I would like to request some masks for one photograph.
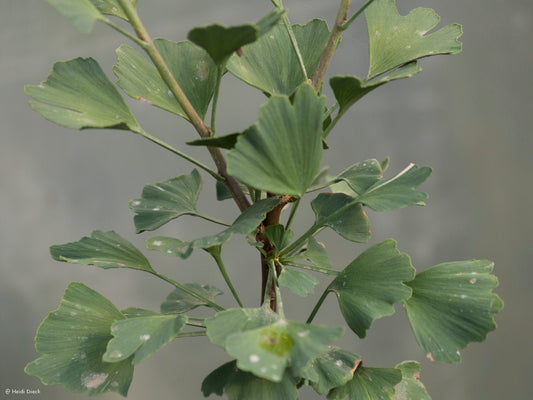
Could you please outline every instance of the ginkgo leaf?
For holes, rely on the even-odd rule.
[[[88,392],[90,396],[110,391],[114,391],[126,396],[133,376],[133,366],[130,357],[117,363],[107,363],[102,358],[108,343],[112,338],[111,327],[114,322],[124,320],[125,316],[106,298],[82,284],[74,282],[67,287],[58,309],[52,312],[44,319],[39,328],[35,340],[35,346],[41,357],[28,364],[24,371],[29,375],[38,377],[46,385],[61,384],[70,392]]]
[[[91,58],[78,58],[63,62],[56,62],[47,80],[38,85],[26,85],[24,91],[36,101],[30,101],[31,107],[50,121],[66,127],[75,129],[98,128],[103,128],[129,130],[138,133],[142,131],[140,127],[120,94],[95,60]]]
[[[227,65],[228,70],[238,78],[268,94],[281,94],[290,95],[304,82],[313,75],[329,36],[329,30],[324,20],[315,19],[304,25],[295,24],[292,27],[308,76],[304,75],[286,27],[280,24],[274,27],[266,34],[253,43],[242,48],[242,54],[231,57]]]
[[[188,145],[197,146],[215,147],[227,149],[231,149],[234,148],[238,137],[243,133],[232,133],[232,134],[203,138],[187,142]]]
[[[465,347],[471,342],[479,342],[485,340],[488,333],[496,328],[494,317],[504,306],[499,296],[491,292],[498,284],[497,278],[491,274],[494,264],[485,260],[473,260],[468,261],[443,263],[427,269],[416,275],[415,279],[405,284],[412,289],[412,296],[405,303],[405,308],[412,328],[419,345],[431,361],[456,363],[461,361],[459,350]]]
[[[170,293],[160,307],[163,314],[181,314],[201,306],[209,306],[206,302],[195,297],[179,288],[176,288]],[[223,294],[223,292],[215,287],[208,285],[201,285],[197,283],[189,283],[184,285],[205,298],[214,301],[216,296]]]
[[[431,398],[427,392],[425,387],[420,380],[420,364],[414,361],[405,361],[395,366],[395,368],[400,370],[402,374],[402,381],[394,387],[395,393],[392,400],[431,400]]]
[[[361,338],[365,337],[367,331],[375,319],[394,314],[394,303],[407,300],[411,295],[411,290],[404,282],[409,281],[415,276],[415,270],[411,263],[408,255],[399,251],[394,240],[388,239],[369,248],[360,255],[341,272],[330,285],[327,290],[332,291],[337,295],[342,314],[350,328]]]
[[[106,14],[115,16],[123,19],[127,21],[128,19],[121,6],[120,5],[118,0],[90,0],[98,9],[102,14]],[[131,0],[131,2],[135,7],[138,0]]]
[[[328,352],[310,361],[302,371],[302,377],[308,380],[317,393],[324,395],[332,389],[345,385],[348,381],[352,380],[354,373],[362,361],[361,357],[349,352],[333,346]]]
[[[175,338],[185,325],[187,321],[187,316],[175,316],[159,315],[155,315],[143,316],[117,321],[111,326],[111,331],[113,338],[108,343],[106,352],[103,356],[104,362],[120,362],[127,359],[133,355],[132,363],[136,364],[145,359],[160,349],[165,345]]]
[[[298,397],[298,391],[295,380],[289,372],[285,373],[282,379],[279,383],[260,378],[248,372],[243,371],[237,368],[235,360],[223,365],[212,372],[205,378],[202,384],[202,392],[206,397],[214,393],[220,396],[226,395],[229,400],[291,400],[296,400]]]
[[[264,228],[264,233],[269,241],[276,249],[280,250],[287,246],[290,242],[294,234],[293,230],[285,230],[284,226],[280,224],[270,225]]]
[[[276,25],[285,11],[283,10],[275,9],[264,17],[256,24],[247,24],[227,27],[221,24],[213,24],[205,26],[193,28],[188,34],[188,39],[205,50],[217,65],[224,65],[232,54],[243,46],[256,41],[262,35],[269,31],[272,27]]]
[[[369,42],[369,59],[370,63],[367,80],[371,79],[395,68],[420,58],[438,54],[454,54],[461,51],[462,46],[458,39],[462,34],[462,27],[457,24],[451,24],[429,34],[426,33],[432,29],[439,23],[440,17],[430,8],[417,8],[413,10],[406,16],[401,16],[396,7],[395,0],[376,0],[367,7],[364,12],[367,23]]]
[[[354,372],[353,379],[349,380],[345,385],[334,389],[328,394],[327,398],[331,400],[392,400],[395,393],[394,387],[402,381],[402,374],[400,370],[395,368],[375,368],[360,366]]]
[[[60,245],[51,246],[50,253],[55,260],[84,265],[92,265],[106,269],[113,268],[128,268],[148,271],[152,271],[149,261],[146,258],[136,247],[113,231],[104,232],[102,231],[93,231],[90,237],[84,237],[77,242],[73,242]]]
[[[95,7],[94,1],[88,0],[46,0],[63,15],[69,18],[70,22],[79,30],[84,33],[90,33],[96,21],[102,19],[102,14],[96,6]]]
[[[200,117],[204,118],[213,95],[217,77],[217,67],[206,52],[188,41],[175,42],[163,39],[155,39],[154,43],[173,76]],[[117,58],[117,63],[113,68],[114,73],[119,79],[117,83],[129,96],[189,119],[183,110],[154,65],[134,49],[123,44],[116,50]]]
[[[380,164],[376,159],[372,159],[357,163],[349,167],[336,177],[335,176],[334,181],[342,181],[348,184],[352,190],[352,191],[359,195],[365,192],[377,182],[383,178],[383,172]]]
[[[314,287],[320,282],[315,277],[305,272],[289,268],[284,268],[278,278],[279,285],[287,288],[293,293],[301,297],[306,297],[310,294],[314,294]]]
[[[330,259],[327,253],[325,246],[317,241],[314,237],[309,237],[308,243],[306,251],[302,254],[306,259],[312,263],[317,267],[326,270],[332,270],[332,264]]]
[[[357,201],[352,197],[342,193],[321,193],[310,203],[316,216],[316,225],[329,227],[348,240],[356,242],[367,242],[371,236],[370,223],[361,203]]]
[[[156,237],[151,237],[146,240],[146,245],[147,249],[152,250],[156,250],[168,256],[176,256],[185,259],[189,257],[192,252],[192,248],[189,247],[190,243],[180,240],[180,239],[163,236],[154,236]]]
[[[237,179],[254,188],[277,194],[288,194],[298,196],[302,196],[314,180],[319,171],[322,158],[322,113],[325,106],[325,100],[324,96],[318,97],[313,87],[308,84],[304,84],[296,91],[292,105],[288,96],[274,95],[260,108],[258,121],[243,135],[238,138],[235,148],[227,152],[228,172]]]
[[[134,220],[137,234],[147,230],[152,231],[174,219],[184,215],[190,215],[201,216],[196,207],[196,205],[202,186],[202,180],[200,175],[196,169],[189,175],[181,175],[177,177],[163,182],[147,185],[143,189],[141,198],[129,201],[129,207],[136,213]]]

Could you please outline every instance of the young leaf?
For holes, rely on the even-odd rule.
[[[90,396],[110,391],[115,391],[126,397],[133,375],[133,366],[130,358],[117,363],[108,363],[102,360],[107,344],[112,339],[111,328],[113,322],[126,319],[115,306],[103,296],[80,283],[74,282],[67,287],[58,309],[50,313],[40,325],[35,340],[36,349],[42,356],[27,365],[24,371],[29,375],[38,377],[45,385],[60,384],[72,392],[88,392]]]
[[[310,361],[302,371],[302,377],[308,380],[317,393],[324,395],[332,389],[345,385],[348,381],[352,380],[354,373],[361,363],[361,357],[333,346],[328,352]]]
[[[264,228],[264,234],[270,242],[276,249],[280,250],[287,246],[290,242],[294,234],[290,229],[286,231],[283,225],[279,224],[274,225],[270,225]]]
[[[166,299],[161,305],[161,312],[165,314],[181,314],[201,306],[210,306],[198,298],[197,298],[190,295],[179,288],[176,288],[168,295]],[[185,285],[197,293],[210,300],[213,302],[216,296],[223,294],[221,290],[209,285],[200,285],[197,283],[189,283]]]
[[[128,241],[121,237],[113,231],[104,232],[96,230],[92,232],[91,237],[84,237],[77,242],[73,242],[60,245],[51,246],[50,253],[55,260],[84,265],[92,265],[106,269],[113,268],[128,268],[146,271],[150,272],[152,269],[149,262],[139,250]]]
[[[308,241],[307,250],[302,254],[305,258],[318,268],[330,270],[332,269],[332,264],[330,259],[324,246],[311,236]]]
[[[200,175],[196,169],[189,175],[181,175],[177,177],[163,182],[147,185],[143,189],[141,198],[129,201],[129,206],[136,214],[134,218],[134,223],[136,228],[136,232],[140,233],[147,230],[152,231],[174,219],[184,215],[202,216],[197,210],[196,205],[202,186],[202,180]]]
[[[227,65],[228,70],[238,78],[268,94],[281,94],[290,95],[304,82],[313,75],[328,39],[330,33],[325,20],[314,19],[305,25],[292,25],[293,30],[308,76],[306,77],[303,73],[286,27],[280,24],[274,27],[268,34],[261,37],[254,43],[243,47],[241,56],[233,55]]]
[[[329,227],[348,240],[356,242],[367,242],[371,236],[370,225],[366,214],[361,203],[354,201],[354,198],[342,193],[320,193],[311,203],[312,208],[316,216],[316,224]],[[343,208],[342,212],[338,211]]]
[[[430,34],[425,34],[434,28],[439,22],[440,18],[432,9],[424,8],[413,9],[407,16],[401,16],[396,7],[395,0],[375,0],[364,12],[367,23],[369,42],[369,52],[370,64],[367,79],[368,80],[402,65],[423,57],[439,54],[455,54],[461,51],[462,46],[458,39],[462,34],[462,27],[457,24],[448,25]]]
[[[431,400],[431,398],[427,392],[424,385],[420,381],[420,364],[414,361],[405,361],[395,366],[395,368],[400,370],[402,374],[402,381],[394,387],[395,393],[392,400]]]
[[[65,62],[56,62],[47,80],[38,85],[26,85],[23,91],[37,101],[30,101],[31,107],[50,121],[66,127],[75,129],[102,128],[130,130],[139,134],[141,129],[122,97],[94,59],[90,58],[78,58]]]
[[[174,77],[201,118],[205,116],[208,106],[213,95],[217,77],[217,68],[207,53],[188,41],[174,42],[163,39],[155,39],[154,43]],[[185,113],[153,64],[131,47],[122,44],[116,51],[118,63],[113,68],[114,73],[119,79],[117,83],[128,95],[135,99],[143,101],[188,119]]]
[[[202,384],[202,392],[206,397],[214,393],[220,396],[225,394],[229,400],[290,400],[296,400],[298,397],[298,390],[294,379],[287,371],[279,383],[260,378],[250,373],[239,370],[236,365],[236,360],[223,365],[212,372],[205,378]]]
[[[202,248],[204,249],[223,244],[229,240],[235,234],[239,234],[246,235],[256,229],[266,216],[266,214],[279,204],[280,199],[272,197],[257,202],[253,204],[242,213],[233,223],[230,227],[217,234],[194,240],[190,244],[190,248]]]
[[[201,27],[197,27],[191,30],[188,35],[188,39],[205,50],[217,65],[224,65],[232,54],[243,46],[255,41],[277,24],[284,12],[283,10],[275,9],[256,24],[247,24],[229,27],[219,24],[214,24]]]
[[[498,279],[491,273],[494,263],[484,260],[443,263],[430,268],[416,275],[415,279],[405,284],[413,290],[412,297],[404,303],[410,323],[418,343],[430,361],[458,363],[461,359],[458,351],[473,341],[479,342],[485,340],[488,333],[496,328],[494,317],[503,307],[503,301],[491,291],[498,285]]]
[[[226,135],[203,138],[187,142],[188,145],[197,146],[217,147],[218,148],[230,149],[234,148],[238,137],[243,133],[234,133]]]
[[[312,86],[304,83],[297,91],[292,105],[287,96],[274,95],[260,108],[258,121],[244,135],[240,136],[234,149],[227,153],[228,172],[237,179],[254,188],[277,194],[286,194],[302,196],[313,181],[319,170],[322,159],[322,112],[325,106],[325,98],[317,96]]]
[[[229,354],[237,359],[237,365],[240,369],[251,372],[256,376],[276,382],[280,382],[283,378],[285,368],[290,367],[294,376],[298,376],[309,361],[327,351],[326,344],[340,337],[344,330],[340,327],[315,325],[284,320],[280,318],[280,320],[270,325],[247,331],[235,333],[227,337],[224,347]]]
[[[422,183],[428,178],[432,171],[431,167],[419,167],[411,163],[410,165],[394,177],[386,180],[385,179],[378,181],[357,198],[360,202],[376,211],[383,211],[399,209],[411,205],[423,205],[428,196],[427,194],[414,188]]]
[[[70,21],[77,29],[83,33],[90,33],[96,21],[102,19],[102,15],[98,8],[94,5],[94,1],[86,0],[47,0],[50,4],[56,8],[59,13],[69,18]]]
[[[310,294],[314,294],[314,286],[318,284],[319,282],[315,277],[307,273],[293,269],[284,267],[278,279],[279,285],[283,286],[287,288],[293,293],[301,297],[306,297]]]
[[[412,279],[415,274],[415,270],[411,263],[408,255],[399,251],[394,240],[388,239],[371,247],[361,254],[341,272],[329,286],[327,291],[333,291],[337,295],[342,314],[348,325],[360,338],[364,338],[374,320],[394,313],[394,303],[406,300],[410,297],[412,290],[403,283]]]
[[[189,247],[190,243],[174,238],[162,236],[154,236],[156,237],[151,237],[146,240],[146,245],[147,249],[152,250],[156,250],[168,256],[175,256],[179,257],[183,259],[187,259],[190,255],[192,253],[192,249]]]
[[[331,400],[343,400],[347,398],[349,400],[392,400],[395,393],[394,387],[402,380],[402,374],[400,370],[395,368],[371,368],[360,366],[355,370],[353,378],[343,386],[335,388],[328,394],[327,398]]]
[[[187,321],[187,316],[148,315],[117,321],[111,326],[111,332],[114,337],[108,343],[107,350],[103,356],[103,361],[113,363],[120,362],[127,359],[133,355],[132,363],[136,364],[153,354],[176,337],[185,325]]]

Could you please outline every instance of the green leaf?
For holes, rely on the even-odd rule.
[[[198,114],[204,118],[213,95],[217,77],[217,67],[206,52],[188,41],[174,42],[163,39],[155,39],[154,43],[174,77]],[[117,84],[131,97],[148,103],[188,119],[187,116],[153,64],[131,47],[123,45],[116,50],[118,62],[112,69],[119,79]]]
[[[254,188],[277,194],[285,194],[302,196],[314,180],[319,171],[322,158],[322,112],[325,106],[325,97],[317,97],[312,85],[304,84],[296,91],[293,105],[287,96],[274,95],[260,108],[258,121],[243,135],[239,137],[235,148],[227,153],[228,172],[237,179]]]
[[[308,380],[317,393],[324,395],[332,389],[345,385],[348,381],[352,380],[355,371],[362,361],[361,357],[349,352],[333,346],[328,352],[310,361],[304,369],[302,377]]]
[[[352,190],[354,192],[359,195],[365,192],[377,182],[383,179],[383,172],[380,164],[376,159],[371,159],[352,165],[335,178],[334,181],[342,181],[347,183]]]
[[[141,132],[141,129],[122,97],[94,59],[90,58],[78,58],[65,62],[56,62],[47,80],[38,85],[26,85],[23,91],[37,101],[30,101],[31,107],[50,121],[66,127],[75,129],[102,128],[130,130],[137,133]]]
[[[371,368],[360,366],[355,371],[353,379],[349,381],[343,386],[334,389],[328,394],[327,398],[331,400],[343,400],[347,398],[349,400],[393,400],[395,392],[394,388],[402,379],[402,374],[400,370],[395,368]]]
[[[431,398],[427,392],[425,387],[420,380],[420,364],[414,361],[405,361],[394,367],[401,371],[402,375],[402,381],[395,386],[395,393],[392,400],[431,400]]]
[[[342,271],[328,287],[328,291],[333,291],[337,295],[343,316],[349,326],[360,338],[364,338],[374,320],[394,313],[394,303],[406,300],[411,296],[411,289],[403,283],[410,280],[415,276],[415,270],[411,263],[408,255],[399,251],[396,247],[396,242],[390,238],[371,247],[360,255]]]
[[[203,301],[185,292],[179,288],[176,288],[168,295],[166,299],[161,305],[161,312],[165,314],[181,314],[201,306],[210,306]],[[215,287],[208,285],[201,285],[197,283],[189,283],[184,285],[186,286],[202,296],[214,302],[216,296],[223,294],[223,292]]]
[[[101,360],[107,345],[112,338],[111,327],[114,322],[126,319],[115,306],[103,296],[80,283],[74,282],[67,287],[58,309],[50,313],[40,325],[35,340],[35,348],[42,356],[27,365],[24,371],[29,375],[38,377],[44,385],[61,384],[66,390],[74,392],[88,392],[90,396],[110,391],[115,391],[126,397],[133,375],[133,368],[130,358],[117,363],[108,363]]]
[[[89,0],[47,0],[50,4],[56,8],[58,12],[67,17],[74,26],[83,33],[90,33],[96,21],[102,19],[103,17],[101,13],[95,5]]]
[[[281,250],[289,244],[292,239],[294,232],[290,229],[286,231],[283,225],[279,224],[274,225],[270,225],[264,228],[264,234],[270,242],[276,249]]]
[[[413,76],[422,70],[419,66],[417,62],[412,62],[398,68],[379,78],[368,81],[362,79],[355,76],[335,76],[330,79],[330,85],[334,93],[336,99],[339,104],[339,111],[337,118],[343,115],[350,107],[367,94],[385,83],[400,79],[408,78]]]
[[[270,211],[279,204],[280,200],[281,199],[273,197],[259,201],[253,204],[248,208],[235,220],[231,226],[219,233],[195,240],[190,243],[190,248],[201,248],[205,249],[222,244],[230,240],[233,234],[239,234],[246,235],[255,230],[263,220],[268,212]]]
[[[296,383],[289,373],[285,373],[282,379],[279,383],[259,378],[248,372],[238,370],[235,360],[223,365],[215,370],[206,377],[202,384],[202,392],[206,397],[214,393],[220,396],[225,394],[229,400],[281,400],[296,400],[298,397],[298,391]]]
[[[316,225],[329,227],[348,240],[356,242],[367,242],[371,236],[370,225],[366,214],[361,203],[354,201],[354,198],[342,193],[321,193],[310,203],[316,216]]]
[[[129,307],[120,311],[127,318],[133,318],[150,316],[154,316],[159,315],[159,314],[153,311],[145,309],[133,307]]]
[[[293,30],[308,76],[304,76],[295,51],[286,28],[281,24],[274,27],[268,34],[261,37],[254,43],[243,47],[241,56],[235,55],[228,60],[227,69],[238,78],[268,94],[281,94],[290,95],[304,82],[313,75],[326,44],[330,33],[325,20],[314,19],[305,25],[292,25]]]
[[[411,205],[425,205],[424,200],[428,197],[427,193],[414,189],[428,178],[432,171],[431,167],[419,167],[411,163],[410,165],[394,177],[389,179],[385,179],[378,181],[357,198],[360,202],[376,211],[383,211],[399,209]]]
[[[285,368],[289,367],[295,376],[299,376],[302,368],[311,360],[327,351],[326,344],[340,337],[344,331],[342,327],[323,326],[283,320],[282,318],[272,324],[248,331],[235,333],[227,337],[225,344],[225,348],[228,354],[236,358],[238,368],[250,372],[259,377],[280,383],[283,377]]]
[[[301,297],[306,297],[310,294],[314,294],[314,286],[320,282],[315,277],[307,273],[293,269],[284,267],[278,279],[279,285],[283,286],[287,288],[293,293]]]
[[[187,321],[187,316],[148,315],[117,321],[111,326],[111,332],[114,337],[109,341],[106,352],[103,356],[104,361],[113,363],[120,362],[127,359],[133,355],[132,363],[136,364],[153,354],[175,338],[185,325]]]
[[[418,343],[430,360],[438,362],[447,362],[456,363],[461,361],[459,351],[473,341],[479,342],[484,340],[489,332],[496,328],[494,317],[503,307],[503,301],[491,291],[498,285],[498,280],[491,272],[493,268],[493,263],[485,260],[474,260],[470,261],[443,263],[427,269],[416,276],[414,280],[406,283],[413,291],[412,297],[404,303],[410,323]]]
[[[91,237],[84,237],[77,242],[73,242],[60,245],[51,246],[50,253],[55,260],[84,265],[92,265],[106,269],[113,268],[128,268],[146,271],[153,271],[149,262],[139,250],[128,241],[121,237],[113,231],[104,232],[96,230],[92,232]]]
[[[106,14],[115,16],[123,19],[127,21],[128,19],[124,12],[123,12],[122,8],[117,0],[90,0],[98,9],[102,14]],[[137,3],[137,0],[131,0],[131,1],[135,7]]]
[[[307,249],[302,255],[309,261],[318,268],[330,270],[332,269],[332,265],[331,261],[323,244],[318,242],[314,237],[310,237],[308,241]]]
[[[401,16],[396,7],[395,0],[375,0],[364,12],[367,23],[369,42],[369,54],[370,64],[367,79],[370,79],[395,68],[420,58],[438,54],[455,54],[461,51],[462,46],[458,39],[462,34],[462,27],[457,24],[448,25],[430,34],[425,34],[434,28],[439,22],[440,18],[432,9],[424,8],[417,8],[413,10],[406,16]]]
[[[193,250],[189,247],[190,243],[174,238],[162,236],[154,236],[156,237],[151,237],[146,240],[146,245],[147,249],[152,250],[156,250],[168,256],[176,256],[185,259],[189,257]]]
[[[238,137],[243,133],[234,133],[226,135],[203,138],[187,142],[188,145],[197,146],[217,147],[218,148],[230,149],[234,148]]]
[[[263,34],[272,28],[279,20],[285,11],[275,9],[256,24],[247,24],[229,27],[219,24],[213,24],[201,27],[197,27],[191,30],[188,35],[188,39],[205,50],[217,65],[224,65],[232,54],[243,46],[255,41]]]
[[[172,220],[184,215],[202,216],[195,207],[202,187],[202,180],[200,175],[196,169],[189,175],[181,175],[177,177],[163,182],[147,185],[143,189],[141,198],[129,201],[129,206],[136,214],[134,218],[134,223],[136,228],[136,232],[140,233],[147,230],[152,231],[158,228]]]
[[[266,306],[259,308],[247,308],[231,309],[219,312],[213,317],[206,319],[207,335],[212,343],[225,348],[226,341],[229,336],[236,333],[255,329],[264,326],[269,325],[279,320],[279,316]]]

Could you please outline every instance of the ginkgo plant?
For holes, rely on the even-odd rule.
[[[331,30],[323,19],[314,19],[305,24],[291,24],[281,0],[272,0],[273,10],[257,22],[233,26],[214,24],[193,28],[185,41],[151,40],[132,0],[47,0],[82,32],[90,32],[98,20],[131,40],[136,48],[123,44],[116,50],[117,62],[112,70],[118,79],[115,85],[92,57],[55,63],[46,81],[25,87],[32,108],[50,121],[74,129],[114,129],[130,131],[193,163],[192,172],[144,186],[140,197],[130,201],[136,232],[151,232],[186,215],[213,222],[212,233],[202,238],[148,237],[145,247],[184,262],[198,248],[210,253],[235,301],[235,308],[226,309],[216,301],[223,291],[206,283],[184,283],[158,272],[140,250],[114,231],[96,231],[78,241],[51,246],[51,256],[58,261],[104,268],[126,268],[147,272],[174,286],[157,311],[138,308],[118,309],[112,302],[80,282],[68,285],[57,310],[50,313],[39,326],[34,344],[41,357],[28,364],[25,371],[47,385],[62,384],[67,390],[95,395],[114,390],[126,397],[136,365],[176,338],[204,336],[227,352],[229,361],[205,377],[201,389],[205,397],[214,394],[233,400],[297,399],[300,387],[310,385],[318,394],[334,400],[430,399],[419,377],[420,365],[412,360],[387,368],[367,366],[357,348],[343,349],[332,344],[343,335],[345,328],[312,323],[329,293],[335,294],[347,327],[360,338],[365,338],[374,320],[394,314],[394,304],[402,303],[417,341],[425,356],[435,362],[459,363],[459,351],[473,341],[482,341],[495,326],[494,316],[504,305],[493,289],[498,285],[490,260],[452,261],[416,272],[408,255],[400,251],[392,238],[365,248],[344,269],[331,259],[317,236],[324,228],[336,232],[352,246],[370,241],[370,224],[365,208],[380,212],[423,204],[428,195],[417,188],[431,175],[431,168],[410,164],[394,176],[384,177],[390,160],[347,162],[345,171],[330,176],[322,163],[328,136],[345,113],[368,93],[386,83],[420,73],[419,58],[460,52],[462,28],[457,23],[435,29],[440,19],[432,9],[418,8],[400,16],[394,0],[368,0],[354,13],[350,13],[351,0],[342,0]],[[143,130],[116,86],[129,96],[186,119],[200,137],[185,144],[204,147],[214,163],[215,169]],[[255,123],[244,131],[217,133],[216,124],[221,82],[229,73],[266,95]],[[344,32],[361,15],[368,28],[369,67],[366,76],[332,76],[328,82],[334,97],[329,99],[322,92],[329,64]],[[244,304],[225,267],[221,248],[238,236],[255,249],[261,268],[261,303]],[[232,199],[241,213],[231,224],[196,207],[204,183],[217,186],[217,201]],[[299,321],[286,319],[282,295],[286,289],[301,297],[311,296],[321,279],[330,282],[320,297],[310,300],[310,316]],[[291,228],[306,195],[315,216],[303,233]],[[212,310],[207,319],[194,312],[200,307]]]

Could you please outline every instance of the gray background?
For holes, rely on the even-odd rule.
[[[419,270],[449,260],[485,258],[495,261],[505,308],[497,318],[499,328],[482,344],[472,344],[462,352],[463,362],[458,365],[434,365],[426,360],[414,341],[402,310],[375,323],[364,341],[347,332],[339,344],[363,356],[367,365],[390,366],[409,358],[422,362],[422,378],[434,400],[533,399],[530,379],[532,354],[531,269],[533,81],[531,77],[533,50],[532,24],[533,3],[525,0],[425,0],[398,0],[403,14],[417,6],[433,7],[441,15],[443,24],[458,22],[464,24],[464,52],[459,55],[422,60],[423,72],[415,77],[380,88],[358,104],[332,134],[324,161],[335,174],[356,160],[391,157],[391,172],[397,172],[410,162],[432,166],[435,171],[423,189],[431,194],[427,207],[370,215],[374,234],[371,243],[393,236]],[[0,0],[0,278],[0,397],[6,389],[40,389],[41,395],[9,397],[53,399],[81,399],[87,396],[68,393],[60,387],[47,387],[22,372],[25,364],[35,358],[32,339],[41,320],[56,307],[69,281],[81,281],[109,298],[119,307],[134,306],[156,309],[172,287],[136,271],[106,271],[54,262],[48,256],[48,245],[74,241],[96,229],[115,230],[142,248],[146,235],[135,236],[128,200],[139,196],[143,185],[190,172],[191,166],[135,135],[116,131],[70,131],[50,123],[29,109],[22,85],[44,81],[54,61],[83,56],[94,56],[108,72],[115,61],[114,49],[124,40],[100,23],[90,36],[79,33],[45,1]],[[202,377],[228,359],[220,349],[210,346],[206,338],[175,341],[137,367],[129,399],[199,399]],[[256,20],[271,7],[268,0],[172,0],[139,1],[139,9],[152,36],[181,41],[192,27],[212,22],[232,24]],[[234,132],[253,123],[264,97],[228,75],[223,83],[218,132]],[[249,306],[257,305],[259,285],[257,256],[249,250],[240,253],[245,241],[238,239],[229,244],[224,252],[230,274]],[[144,104],[131,104],[145,130],[183,149],[185,140],[195,139],[194,132],[185,122]],[[197,251],[187,263],[150,253],[153,264],[182,282],[197,280],[224,288],[224,284],[208,256]],[[346,34],[330,74],[366,74],[366,25],[360,19]],[[285,0],[292,21],[302,23],[315,16],[326,17],[331,25],[338,1]],[[320,237],[326,241],[336,267],[341,269],[364,248],[327,233]],[[185,217],[163,229],[163,233],[191,239],[207,232],[211,226]],[[211,214],[230,220],[237,214],[233,205],[214,202],[212,185],[206,185],[198,206]],[[304,319],[316,301],[285,296],[288,317]],[[316,318],[319,323],[343,324],[336,302],[331,296]],[[304,229],[311,214],[307,205],[296,228]],[[317,399],[311,390],[302,390],[301,399]],[[192,148],[193,155],[210,162],[203,151]],[[226,306],[233,306],[230,295],[220,300]],[[363,2],[353,0],[353,9]],[[118,398],[114,393],[103,398]]]

